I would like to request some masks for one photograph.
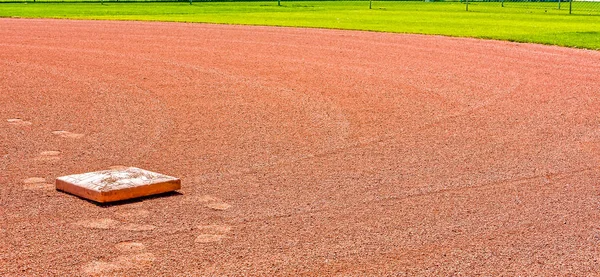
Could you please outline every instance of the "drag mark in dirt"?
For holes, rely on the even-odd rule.
[[[598,163],[600,156],[599,79],[600,53],[593,51],[517,43],[443,37],[314,29],[168,23],[22,19],[0,19],[3,50],[0,56],[0,103],[5,103],[0,144],[0,170],[22,191],[13,194],[11,185],[0,185],[0,218],[8,220],[0,231],[8,240],[5,249],[11,262],[2,264],[3,275],[43,275],[49,270],[57,275],[144,276],[177,275],[204,276],[271,275],[391,275],[399,272],[415,276],[464,274],[499,275],[505,272],[519,272],[523,275],[595,275],[600,266],[589,262],[597,256]],[[182,196],[148,200],[100,208],[72,197],[46,198],[44,194],[21,189],[53,182],[48,174],[119,164],[172,168],[190,184]],[[66,227],[42,211],[76,211]],[[69,233],[69,246],[47,235]],[[61,150],[60,155],[38,155],[41,150]],[[589,171],[570,175],[583,167]],[[43,210],[30,203],[45,204]]]

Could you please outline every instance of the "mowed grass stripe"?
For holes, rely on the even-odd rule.
[[[584,15],[586,11],[577,12],[568,16],[566,3],[561,11],[554,6],[541,2],[539,8],[527,10],[518,8],[518,3],[507,3],[504,9],[494,2],[482,2],[470,4],[469,13],[464,10],[464,4],[454,3],[397,2],[377,1],[373,2],[373,9],[368,9],[369,2],[363,1],[330,1],[282,2],[282,6],[278,6],[276,1],[269,2],[197,2],[191,5],[184,2],[176,3],[119,3],[113,2],[102,5],[95,3],[0,3],[0,17],[47,18],[159,21],[186,22],[279,26],[310,27],[441,35],[505,40],[546,44],[593,49],[600,49],[600,15]]]

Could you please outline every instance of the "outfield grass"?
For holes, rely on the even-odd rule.
[[[0,17],[51,18],[163,21],[261,25],[310,27],[363,30],[405,33],[432,34],[528,42],[594,49],[600,49],[600,15],[586,15],[582,12],[569,15],[567,9],[558,10],[555,3],[550,4],[542,3],[536,8],[526,10],[519,7],[517,3],[507,3],[505,8],[500,7],[498,3],[488,3],[480,2],[471,4],[467,13],[464,4],[454,2],[438,3],[412,2],[373,2],[373,9],[369,10],[369,1],[341,2],[332,1],[328,2],[282,2],[282,6],[278,6],[276,1],[269,2],[197,2],[191,5],[184,2],[174,3],[95,3],[0,3]]]

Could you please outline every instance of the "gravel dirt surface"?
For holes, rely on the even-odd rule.
[[[275,275],[336,276],[589,276],[600,275],[600,52],[536,45],[446,37],[331,30],[171,23],[0,19],[0,276],[271,276]],[[52,189],[55,177],[118,167],[133,166],[181,178],[183,188],[177,193],[102,206]]]

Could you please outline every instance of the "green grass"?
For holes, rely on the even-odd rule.
[[[0,17],[53,18],[116,20],[167,21],[282,26],[291,26],[346,29],[404,33],[431,34],[527,42],[593,49],[600,49],[600,12],[593,15],[583,15],[590,11],[577,11],[572,15],[568,15],[568,3],[563,3],[563,9],[558,10],[555,3],[540,3],[533,8],[524,9],[519,3],[506,3],[506,8],[501,8],[499,3],[477,2],[469,5],[469,12],[466,13],[464,4],[454,2],[436,3],[414,2],[373,2],[373,9],[369,10],[367,1],[343,2],[336,1],[322,2],[315,1],[297,2],[282,2],[282,6],[278,6],[276,1],[266,2],[197,2],[191,5],[184,2],[174,3],[97,3],[0,3]]]

